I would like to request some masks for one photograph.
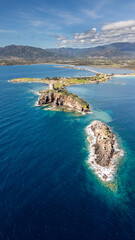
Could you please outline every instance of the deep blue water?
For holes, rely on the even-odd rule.
[[[58,112],[46,111],[42,108],[34,106],[38,96],[34,93],[48,86],[40,83],[11,83],[7,81],[13,78],[22,77],[70,76],[84,76],[93,75],[90,72],[81,70],[57,68],[56,66],[48,65],[33,65],[29,66],[7,66],[0,67],[0,240],[54,240],[58,239],[63,240],[126,240],[135,239],[135,148],[134,144],[135,134],[135,77],[115,78],[105,83],[99,84],[74,86],[67,88],[72,92],[77,93],[91,104],[93,111],[91,115],[80,116],[73,113]],[[109,124],[117,135],[121,146],[124,150],[125,154],[120,166],[116,178],[117,186],[117,191],[112,191],[101,183],[91,171],[86,164],[89,155],[86,137],[85,128],[94,119],[99,119]]]

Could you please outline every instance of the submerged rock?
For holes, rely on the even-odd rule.
[[[65,90],[46,90],[42,92],[39,98],[38,99],[38,105],[43,105],[50,104],[54,107],[64,107],[78,112],[82,112],[87,113],[85,112],[90,112],[89,104],[87,102],[80,98],[76,95],[69,92]]]

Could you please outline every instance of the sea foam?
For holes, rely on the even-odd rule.
[[[91,127],[95,122],[94,120],[94,122],[86,127],[86,132],[88,136],[87,138],[90,143],[89,150],[89,156],[87,162],[89,166],[100,179],[101,181],[106,182],[111,182],[113,181],[118,168],[119,157],[125,156],[124,155],[124,151],[120,149],[119,149],[117,141],[115,141],[115,145],[114,146],[115,152],[118,152],[117,157],[113,156],[109,165],[107,166],[102,166],[96,163],[95,159],[96,157],[95,153],[95,149],[93,145],[96,144],[97,138],[94,134],[94,133],[91,128]],[[107,177],[104,177],[105,176]]]

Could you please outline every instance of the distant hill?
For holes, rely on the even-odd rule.
[[[113,43],[115,44],[106,45],[90,48],[85,48],[81,49],[75,48],[76,49],[70,48],[65,48],[53,49],[49,49],[47,50],[51,53],[53,53],[59,56],[66,57],[75,57],[73,58],[80,57],[100,57],[98,56],[105,57],[113,57],[130,56],[135,56],[135,43]]]
[[[88,59],[92,57],[111,58],[116,57],[120,58],[127,57],[135,57],[135,43],[115,43],[113,44],[107,45],[90,48],[82,48],[84,49],[76,48],[63,48],[49,49],[45,49],[27,46],[20,46],[12,45],[0,48],[0,60],[6,60],[19,61],[24,60],[22,61],[39,62],[45,62],[50,61],[57,62],[58,60],[81,59]]]
[[[50,57],[54,55],[54,54],[50,52],[47,50],[46,50],[39,48],[27,46],[21,46],[11,45],[9,46],[5,46],[7,47],[0,48],[0,58],[11,57],[23,58],[28,59],[32,59],[41,58]]]

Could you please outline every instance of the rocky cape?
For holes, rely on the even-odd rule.
[[[88,163],[95,173],[102,181],[107,182],[112,182],[114,179],[115,174],[117,170],[118,162],[119,158],[124,155],[123,150],[119,149],[119,148],[115,134],[111,131],[110,127],[104,123],[100,121],[93,121],[86,129],[88,135],[88,139],[90,143],[90,154],[89,158]]]
[[[89,104],[85,101],[76,95],[69,92],[64,89],[58,90],[53,90],[49,89],[49,90],[42,91],[41,94],[38,99],[38,105],[47,106],[51,106],[55,108],[57,107],[66,108],[73,111],[81,113],[86,113],[90,112]]]
[[[83,77],[67,78],[55,77],[51,78],[47,77],[42,79],[38,78],[19,78],[10,80],[10,82],[18,83],[27,82],[39,82],[47,84],[50,86],[50,89],[42,91],[39,93],[41,94],[38,100],[38,105],[46,106],[51,105],[51,109],[57,108],[55,107],[65,108],[68,110],[77,112],[82,113],[88,113],[90,112],[90,108],[88,103],[77,95],[71,93],[66,90],[66,87],[69,86],[81,84],[90,84],[104,82],[110,78],[107,74],[96,74],[95,76],[89,77]],[[50,109],[50,107],[46,109]]]

